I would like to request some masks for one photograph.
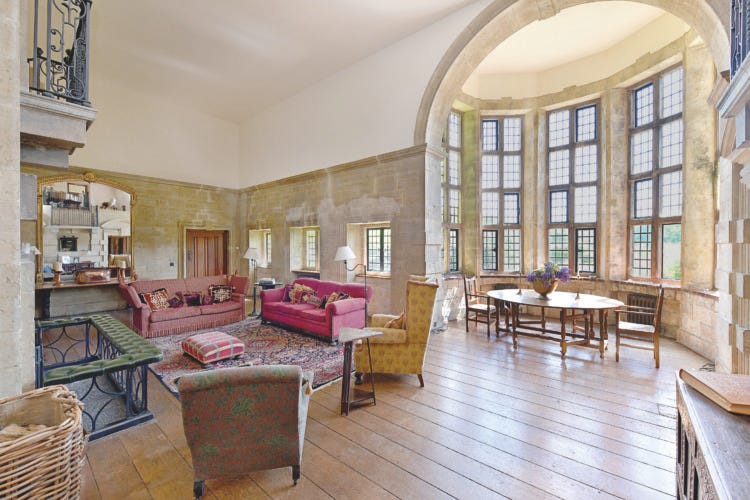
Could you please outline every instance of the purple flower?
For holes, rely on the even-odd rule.
[[[545,262],[541,267],[534,270],[526,276],[527,281],[532,282],[538,279],[544,282],[548,286],[552,281],[557,280],[564,282],[568,282],[570,278],[569,268],[566,266],[560,266],[551,262]]]

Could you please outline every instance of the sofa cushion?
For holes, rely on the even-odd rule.
[[[176,308],[183,307],[183,303],[180,297],[175,296],[168,300],[170,308]]]
[[[238,356],[245,352],[245,346],[242,341],[232,336],[222,332],[215,331],[190,336],[182,341],[182,351],[204,364]]]
[[[159,311],[171,308],[170,307],[169,300],[166,290],[161,289],[156,291],[148,293],[143,294],[147,304],[148,304],[152,311]]]
[[[234,291],[234,287],[230,285],[211,285],[208,289],[209,295],[211,296],[213,303],[222,303],[231,300],[232,292]]]
[[[166,293],[168,293],[167,292],[166,288],[159,288],[148,292],[142,292],[137,294],[139,298],[143,304],[148,304],[148,303],[145,296],[146,293],[154,293],[162,291]]]
[[[299,317],[308,320],[323,323],[326,321],[326,311],[316,307],[316,308],[300,310],[298,313]]]
[[[245,307],[243,303],[231,301],[215,304],[203,305],[198,308],[202,315],[222,313],[224,312],[236,310]]]
[[[182,307],[180,308],[171,308],[164,310],[156,311],[152,311],[149,317],[149,321],[153,323],[190,317],[201,315],[199,308],[191,307]]]
[[[177,291],[177,296],[181,298],[185,306],[197,306],[201,305],[202,301],[202,293],[198,291]]]
[[[296,304],[299,303],[306,303],[308,295],[316,295],[316,291],[312,288],[308,286],[299,284],[295,284],[292,289],[290,293],[291,302]]]
[[[263,308],[264,312],[271,313],[291,315],[298,315],[300,311],[308,309],[315,309],[315,306],[308,304],[294,304],[290,302],[273,302],[269,303],[264,303]]]

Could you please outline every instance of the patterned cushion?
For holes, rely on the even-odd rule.
[[[196,306],[201,305],[202,301],[202,296],[201,292],[193,291],[180,291],[182,292],[177,292],[177,296],[182,299],[184,305],[189,306]]]
[[[244,343],[240,340],[232,336],[222,332],[216,331],[193,335],[187,338],[182,341],[182,348],[184,352],[203,364],[214,362],[224,359],[238,356],[244,353],[245,349]]]
[[[337,301],[339,301],[351,298],[352,297],[343,292],[334,292],[330,294],[330,295],[327,302],[329,303]]]
[[[282,299],[283,302],[291,302],[291,292],[293,288],[293,284],[288,284],[284,286],[284,291]]]
[[[306,303],[306,298],[310,295],[315,295],[316,291],[310,287],[305,285],[295,284],[294,285],[290,293],[291,303]]]
[[[183,306],[183,303],[180,297],[175,296],[168,300],[170,308],[178,308]]]
[[[226,302],[231,300],[232,292],[234,291],[234,287],[229,285],[211,285],[208,289],[210,295],[212,299],[213,303],[219,303]]]
[[[143,304],[148,304],[148,303],[145,296],[146,292],[143,293],[137,293],[139,298]],[[157,289],[151,291],[146,293],[164,292],[167,293],[167,292],[166,288],[159,288]]]
[[[315,295],[307,295],[304,299],[306,303],[313,305],[319,308],[324,298],[322,297],[318,297]]]
[[[152,311],[158,311],[168,309],[170,308],[169,299],[166,290],[159,290],[143,294],[147,304],[148,304]]]

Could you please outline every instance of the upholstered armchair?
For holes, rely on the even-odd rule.
[[[312,373],[302,373],[299,366],[276,365],[272,366],[251,366],[202,371],[181,377],[178,383],[185,435],[191,452],[194,472],[194,491],[196,498],[202,497],[205,479],[236,478],[254,471],[292,466],[292,475],[295,486],[299,478],[309,398],[311,393]]]
[[[420,386],[424,387],[422,371],[432,320],[435,297],[438,285],[432,283],[409,280],[407,284],[405,312],[400,316],[377,314],[372,316],[368,329],[380,331],[384,334],[370,338],[370,349],[374,373],[387,373],[416,374],[420,382]],[[369,371],[369,363],[366,345],[360,344],[355,347],[354,358],[358,381],[361,381],[361,372]]]

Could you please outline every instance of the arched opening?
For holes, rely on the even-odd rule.
[[[528,81],[508,73],[479,83],[476,73],[492,50],[533,24],[596,3],[575,1],[541,5],[523,0],[514,3],[494,2],[457,38],[438,66],[423,98],[415,129],[415,144],[427,144],[427,172],[441,172],[427,179],[427,191],[442,191],[442,218],[429,220],[427,231],[442,232],[446,268],[457,252],[457,269],[480,275],[487,285],[514,275],[518,277],[548,259],[556,251],[552,242],[556,236],[570,243],[554,257],[564,258],[576,274],[586,274],[594,291],[623,298],[630,292],[664,281],[675,290],[667,303],[666,333],[670,336],[712,358],[716,355],[713,320],[689,326],[681,309],[697,307],[712,319],[717,297],[714,287],[715,248],[712,231],[716,220],[716,111],[708,102],[716,78],[729,65],[727,30],[710,4],[702,2],[685,9],[671,2],[641,2],[630,6],[651,5],[685,26],[685,30],[650,46],[641,47],[639,55],[625,64],[596,72],[594,54],[575,63],[588,65],[586,78],[566,82],[557,71],[557,86],[536,79],[536,92],[513,92],[529,89]],[[645,185],[631,167],[640,125],[631,120],[638,88],[649,85],[658,88],[678,71],[686,90],[679,116],[681,171],[669,177],[657,166],[652,184],[653,214],[669,214],[659,197],[671,189],[680,195],[679,217],[651,224],[648,236],[650,246],[645,271],[634,266],[635,245],[645,229],[636,212],[636,187]],[[597,127],[588,146],[595,152],[598,172],[589,185],[552,181],[551,153],[559,146],[550,143],[553,115],[562,113],[571,118],[570,134],[575,134],[578,111],[592,109]],[[482,141],[486,123],[502,142],[502,121],[507,118],[519,119],[522,167],[516,193],[498,188],[494,194],[484,185],[486,146]],[[473,169],[469,174],[470,186],[460,187],[460,216],[453,227],[446,223],[452,200],[445,195],[447,174],[441,171],[442,156],[433,152],[446,149],[446,128],[453,111],[470,134],[465,149],[459,151],[462,168]],[[557,233],[551,206],[561,203],[558,196],[565,190],[566,223],[576,221],[575,193],[585,193],[592,199],[589,224],[572,225]],[[503,267],[502,251],[508,251],[506,201],[517,195],[513,210],[518,257],[513,266]],[[572,139],[567,176],[572,179],[578,152]],[[666,144],[670,132],[653,129],[652,135]],[[502,186],[503,160],[500,153],[496,170]],[[608,56],[622,54],[624,47],[608,48]],[[670,259],[670,249],[679,248],[679,260]],[[449,246],[451,241],[462,242],[455,253]],[[486,210],[487,203],[494,203],[495,216]],[[549,52],[557,51],[553,39],[549,39]],[[679,188],[667,187],[679,176]],[[507,84],[514,77],[522,83]]]

